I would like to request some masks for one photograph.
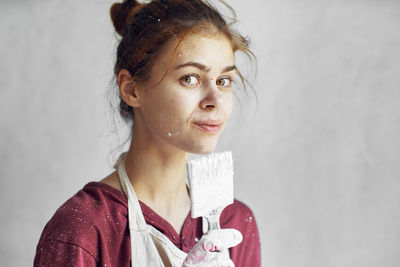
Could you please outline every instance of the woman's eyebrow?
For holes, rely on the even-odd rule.
[[[229,72],[233,70],[237,70],[237,69],[236,65],[231,65],[233,66],[229,66],[225,68],[222,72],[222,73]]]
[[[197,68],[202,71],[204,72],[208,72],[211,70],[204,65],[200,63],[189,61],[191,62],[187,62],[179,65],[174,69],[178,69],[189,66]]]
[[[189,66],[197,68],[202,71],[205,72],[209,72],[210,70],[210,68],[208,68],[203,64],[196,62],[194,62],[190,61],[192,62],[187,62],[179,65],[175,68],[176,70],[182,68]],[[227,66],[227,67],[223,69],[222,73],[228,72],[234,70],[235,70],[238,68],[234,65],[230,66]]]

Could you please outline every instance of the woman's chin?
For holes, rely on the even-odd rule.
[[[203,140],[195,139],[186,140],[183,142],[176,142],[173,144],[175,147],[188,153],[195,154],[207,154],[212,153],[215,149],[217,144],[218,138],[214,138],[214,139]]]
[[[190,153],[195,154],[207,154],[212,153],[215,149],[216,145],[206,145],[202,146],[198,146],[194,148],[191,149],[191,151],[187,151]]]

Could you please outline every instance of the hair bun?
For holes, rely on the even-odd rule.
[[[125,0],[121,3],[115,3],[111,6],[110,11],[111,19],[113,23],[115,29],[118,34],[122,36],[125,28],[128,24],[130,19],[140,10],[143,5],[143,4],[139,3],[135,0]]]

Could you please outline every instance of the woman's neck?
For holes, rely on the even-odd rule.
[[[135,135],[132,140],[131,145],[126,157],[125,166],[129,178],[139,199],[166,218],[171,217],[177,208],[189,211],[190,200],[185,180],[186,172],[186,167],[187,153],[180,150],[168,148],[162,150],[159,145],[152,145],[153,143],[135,139]]]

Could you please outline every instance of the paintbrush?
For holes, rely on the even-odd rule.
[[[229,151],[226,152],[214,153],[207,156],[192,160],[187,163],[187,171],[190,194],[191,208],[191,218],[203,217],[207,219],[208,225],[208,230],[212,230],[221,229],[219,221],[221,213],[225,207],[233,203],[233,166],[232,153]]]

